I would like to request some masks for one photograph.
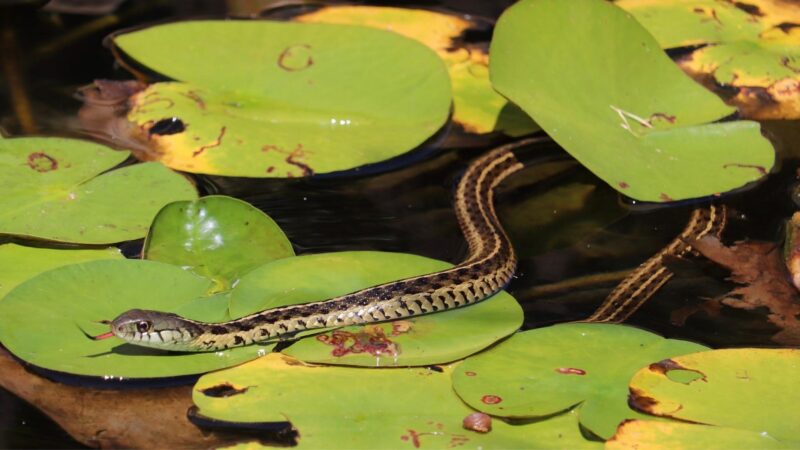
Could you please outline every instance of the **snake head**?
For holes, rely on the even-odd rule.
[[[149,347],[171,350],[182,350],[188,347],[198,334],[198,327],[194,322],[172,313],[136,309],[132,309],[121,314],[111,322],[111,332],[116,336],[132,344]]]

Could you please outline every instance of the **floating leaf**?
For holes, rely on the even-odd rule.
[[[66,265],[100,259],[119,259],[123,257],[117,248],[93,249],[51,249],[30,247],[9,243],[0,246],[0,265],[3,269],[0,273],[0,300],[16,286],[26,280],[42,272]]]
[[[177,202],[168,205],[157,214],[144,245],[144,257],[184,267],[215,281],[219,290],[230,289],[235,281],[254,268],[271,260],[295,255],[291,244],[280,228],[270,217],[246,202],[225,196],[209,196],[195,201]]]
[[[380,324],[347,327],[299,341],[287,349],[286,353],[305,361],[368,366],[391,366],[426,365],[447,362],[462,358],[479,350],[516,331],[522,323],[523,313],[518,303],[508,293],[502,292],[489,299],[474,305],[449,311]],[[282,259],[256,269],[241,280],[233,292],[231,303],[231,315],[240,316],[259,310],[300,302],[318,301],[390,281],[446,269],[453,266],[444,262],[409,254],[374,252],[341,252]]]
[[[133,134],[150,149],[142,157],[159,160],[171,167],[190,172],[256,177],[291,177],[344,170],[396,156],[421,144],[447,121],[451,101],[449,82],[443,63],[425,46],[396,34],[363,27],[323,24],[303,24],[266,21],[189,21],[161,25],[116,36],[113,43],[128,55],[152,69],[181,82],[155,83],[133,97],[128,119],[135,124]]]
[[[766,434],[731,428],[706,426],[677,422],[664,422],[648,420],[633,420],[626,422],[619,427],[614,437],[605,444],[605,450],[625,450],[634,448],[642,450],[657,449],[688,450],[704,450],[712,448],[721,448],[762,449],[766,450],[777,449],[797,449],[799,442],[782,442]]]
[[[132,378],[166,377],[201,373],[233,365],[255,358],[270,347],[254,346],[213,353],[183,353],[177,354],[126,344],[115,338],[93,341],[83,333],[97,335],[108,331],[108,326],[96,322],[112,319],[123,312],[135,308],[177,312],[192,302],[210,301],[201,297],[211,288],[211,281],[175,266],[151,261],[129,260],[108,260],[69,265],[42,274],[20,285],[0,301],[0,342],[16,356],[38,367],[81,375]],[[189,317],[200,320],[212,320],[216,318],[197,314]],[[228,303],[217,304],[224,309]]]
[[[299,434],[298,448],[350,449],[405,448],[478,448],[599,448],[599,443],[585,440],[581,435],[573,414],[563,414],[542,422],[526,425],[509,425],[498,419],[493,420],[491,432],[483,434],[461,428],[463,419],[474,411],[461,402],[450,387],[451,365],[434,370],[423,368],[371,370],[367,369],[309,365],[284,355],[274,353],[236,368],[204,375],[195,386],[193,397],[201,415],[222,421],[237,422],[244,428],[253,423],[290,421]],[[221,387],[233,393],[226,396],[213,395]]]
[[[694,46],[698,48],[678,58],[678,64],[689,74],[720,92],[747,117],[758,119],[800,119],[800,14],[795,4],[779,0],[749,0],[745,2],[725,2],[710,0],[655,1],[651,0],[619,0],[616,4],[627,10],[650,31],[664,48]]]
[[[760,135],[758,123],[746,121],[709,123],[731,114],[733,110],[681,72],[660,49],[656,41],[629,15],[615,6],[601,0],[578,0],[571,2],[552,0],[523,0],[507,10],[498,22],[492,42],[490,68],[494,87],[520,106],[554,139],[582,163],[617,190],[635,199],[661,202],[709,195],[739,187],[766,174],[774,163],[774,152],[768,141]],[[599,66],[604,70],[586,72]]]
[[[152,219],[160,208],[173,201],[196,198],[196,192],[188,180],[158,164],[139,164],[111,170],[127,158],[128,152],[116,151],[91,142],[61,138],[14,138],[0,140],[0,191],[4,192],[0,204],[0,233],[58,241],[91,244],[107,244],[144,237]]]
[[[479,25],[468,17],[419,9],[366,6],[332,5],[298,16],[295,20],[306,23],[330,23],[367,26],[391,31],[419,41],[436,51],[448,67],[453,89],[453,120],[469,131],[475,133],[486,133],[494,131],[501,131],[513,136],[527,134],[540,130],[529,117],[497,93],[492,87],[489,79],[488,56],[484,50],[478,46],[455,42],[464,32]]]
[[[519,333],[491,350],[469,358],[454,371],[453,384],[459,396],[469,405],[490,415],[519,418],[544,417],[580,404],[578,410],[581,424],[602,438],[609,438],[622,420],[629,418],[644,417],[627,407],[628,380],[636,370],[646,364],[672,356],[706,349],[706,347],[689,342],[665,339],[651,333],[630,327],[618,325],[574,323],[543,328]]]
[[[774,439],[790,441],[800,441],[797,424],[800,420],[800,413],[796,407],[800,399],[800,390],[795,388],[795,382],[800,375],[800,349],[766,349],[744,348],[708,351],[667,359],[651,365],[638,371],[630,381],[631,405],[640,410],[651,414],[704,424],[719,425],[764,433]]]

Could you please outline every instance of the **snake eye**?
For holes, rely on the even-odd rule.
[[[138,332],[143,333],[147,332],[149,331],[151,327],[151,323],[147,321],[141,321],[136,323],[136,328]]]

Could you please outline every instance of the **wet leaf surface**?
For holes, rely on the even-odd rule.
[[[28,279],[40,273],[59,267],[71,264],[100,259],[119,259],[123,258],[119,250],[113,247],[102,249],[54,249],[30,247],[9,243],[0,246],[0,265],[3,269],[0,273],[0,300],[16,286]]]
[[[301,340],[284,351],[288,354],[306,361],[360,366],[427,365],[447,362],[462,358],[488,346],[517,330],[522,323],[523,315],[521,307],[509,294],[502,292],[489,299],[474,305],[449,311],[379,324],[347,327]],[[301,302],[322,300],[386,282],[446,269],[453,266],[443,262],[415,255],[378,252],[342,252],[336,253],[311,255],[279,260],[254,270],[240,281],[231,298],[231,314],[237,317],[259,310]]]
[[[488,56],[485,49],[478,45],[458,41],[467,30],[479,28],[474,18],[425,10],[388,7],[333,5],[296,17],[295,20],[306,23],[331,23],[367,26],[391,31],[419,41],[436,51],[446,64],[452,83],[454,108],[452,120],[474,134],[501,131],[514,137],[539,131],[539,127],[524,113],[494,90],[489,79]]]
[[[799,441],[800,437],[796,426],[800,417],[796,406],[800,398],[800,390],[796,389],[793,381],[800,377],[800,349],[765,349],[743,348],[708,351],[670,358],[641,369],[630,381],[631,405],[640,410],[651,414],[704,424],[724,426],[763,433],[774,439],[789,441]],[[674,372],[695,374],[689,380],[684,377],[676,378]]]
[[[289,420],[298,432],[298,448],[345,448],[350,449],[397,448],[588,448],[599,447],[600,443],[585,440],[580,434],[575,416],[569,413],[556,416],[545,421],[526,425],[510,425],[496,418],[490,432],[482,433],[463,429],[462,420],[474,411],[462,403],[453,392],[449,381],[454,366],[443,366],[435,370],[420,368],[370,369],[309,365],[287,356],[274,353],[241,366],[203,376],[194,387],[193,399],[201,415],[242,425]],[[245,392],[225,397],[217,397],[204,394],[209,388],[226,385],[240,389],[247,387]]]
[[[678,58],[678,64],[690,75],[729,98],[729,102],[738,107],[745,117],[760,119],[800,119],[800,38],[800,13],[795,3],[778,0],[749,0],[745,2],[727,2],[708,0],[657,1],[639,0],[620,0],[615,3],[627,10],[650,31],[664,48],[675,48],[687,46],[700,46],[692,51]]]
[[[304,24],[263,21],[188,21],[152,27],[115,36],[114,44],[132,58],[158,72],[179,82],[155,83],[133,96],[128,118],[136,126],[129,130],[134,140],[148,149],[138,156],[158,160],[171,167],[190,172],[253,177],[292,177],[339,171],[391,158],[420,145],[447,121],[451,99],[449,82],[444,64],[425,46],[396,34],[363,27],[323,24]]]
[[[160,208],[173,201],[194,199],[198,195],[188,180],[158,164],[139,164],[111,170],[126,159],[129,154],[86,141],[72,139],[27,137],[21,138],[0,139],[0,190],[4,193],[0,203],[0,234],[5,234],[64,242],[91,244],[107,244],[144,237],[152,219]]]
[[[768,450],[775,449],[794,449],[798,447],[798,442],[783,442],[763,433],[725,427],[714,427],[678,422],[664,422],[648,420],[632,420],[625,423],[619,427],[614,437],[604,445],[607,450],[639,449],[643,450],[658,449],[691,450],[703,450],[711,448],[755,448]]]
[[[588,168],[618,191],[639,200],[662,202],[705,196],[733,189],[760,178],[770,170],[774,161],[774,151],[768,141],[760,135],[758,123],[746,121],[710,123],[732,114],[734,110],[682,73],[661,50],[657,42],[630,16],[615,6],[602,1],[582,0],[578,3],[544,0],[519,2],[507,10],[498,22],[492,42],[490,66],[492,81],[497,90],[519,105],[555,140]],[[585,75],[591,67],[604,67],[602,71]],[[570,56],[553,59],[553,54]],[[634,64],[637,71],[628,70]]]
[[[783,262],[780,249],[774,243],[754,241],[737,243],[731,246],[724,246],[717,238],[705,237],[693,246],[707,258],[731,271],[730,280],[740,285],[721,297],[706,300],[702,307],[707,308],[717,308],[721,305],[733,308],[754,311],[768,310],[767,318],[770,322],[782,330],[771,337],[774,342],[784,345],[800,345],[800,296],[796,288],[790,283],[786,268]],[[683,320],[694,312],[686,311],[683,315]]]
[[[517,418],[542,418],[577,405],[581,426],[604,438],[611,437],[619,423],[625,419],[644,417],[627,406],[628,380],[642,366],[668,357],[703,350],[707,347],[691,342],[667,339],[639,329],[618,325],[572,323],[522,332],[499,344],[490,351],[480,353],[465,360],[453,373],[453,387],[458,394],[468,405],[490,415]]]
[[[159,212],[150,229],[144,248],[144,258],[164,262],[185,268],[214,281],[218,290],[229,290],[236,281],[249,271],[269,261],[294,255],[291,243],[276,223],[264,213],[246,202],[225,196],[209,196],[198,200],[172,203]]]

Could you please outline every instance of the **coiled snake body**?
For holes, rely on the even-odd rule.
[[[377,322],[427,314],[470,305],[490,297],[505,287],[513,276],[517,262],[513,248],[496,215],[493,202],[494,188],[506,178],[524,167],[511,150],[524,144],[519,142],[495,149],[471,163],[456,188],[454,207],[459,224],[468,244],[468,255],[464,261],[450,269],[382,284],[326,300],[269,309],[227,322],[207,323],[184,318],[171,313],[135,309],[125,312],[111,322],[111,331],[101,337],[115,335],[132,344],[176,351],[213,351],[273,340],[305,330]],[[662,257],[669,253],[679,256],[692,250],[682,241],[693,237],[687,230],[718,234],[724,225],[724,220],[708,220],[708,215],[695,212],[689,226],[680,237],[627,278],[609,297],[590,321],[608,321],[627,317],[673,275],[661,263]],[[553,159],[553,154],[544,154],[539,160]]]

